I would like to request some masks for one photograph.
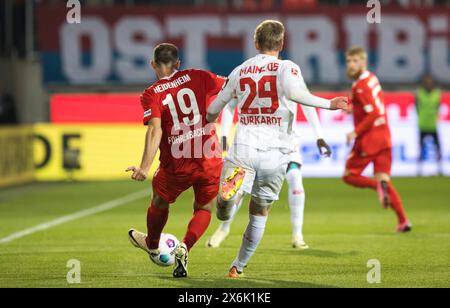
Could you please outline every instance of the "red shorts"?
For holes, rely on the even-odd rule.
[[[152,184],[154,192],[160,196],[164,200],[170,204],[174,203],[181,194],[182,193],[192,187],[193,187],[196,202],[201,205],[205,205],[207,204],[217,197],[219,189],[220,177],[222,166],[220,165],[210,171],[194,171],[190,174],[175,174],[168,172],[163,168],[159,168],[155,173]]]
[[[374,173],[385,173],[391,176],[392,160],[392,149],[385,149],[375,155],[369,156],[365,156],[360,152],[356,150],[352,151],[352,152],[346,164],[346,169],[352,174],[358,175],[362,174],[369,164],[372,163],[374,164]]]

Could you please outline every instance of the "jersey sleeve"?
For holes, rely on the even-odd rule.
[[[149,93],[149,91],[145,91],[140,97],[141,103],[143,110],[143,121],[144,125],[147,125],[149,121],[153,119],[154,118],[161,118],[161,109],[159,103],[155,98],[154,96]]]
[[[280,72],[281,84],[283,90],[288,99],[297,103],[308,106],[321,108],[326,109],[330,109],[331,103],[330,101],[311,94],[308,89],[301,73],[299,66],[294,63],[290,61],[285,61]]]
[[[310,125],[311,125],[316,136],[316,139],[324,139],[324,136],[322,128],[319,117],[317,111],[314,107],[306,106],[301,106],[304,114],[309,124]]]
[[[306,84],[302,75],[301,70],[299,66],[293,62],[289,61],[285,61],[283,64],[281,72],[281,78],[283,86],[283,88],[286,88],[292,86],[298,87],[302,89],[303,90],[308,90]]]
[[[356,134],[360,135],[368,131],[373,125],[376,120],[380,115],[380,111],[377,105],[374,97],[372,93],[371,89],[364,85],[359,86],[355,87],[353,96],[358,103],[361,104],[366,115],[363,121],[358,124],[355,129]]]
[[[224,109],[222,115],[222,120],[221,124],[222,132],[222,137],[228,137],[230,133],[231,129],[233,125],[234,115],[235,111],[234,107],[230,104],[228,104]]]
[[[206,86],[206,91],[207,95],[212,96],[214,96],[218,94],[222,88],[225,83],[227,79],[226,77],[220,76],[210,72],[206,71],[202,71],[204,75],[204,78]]]

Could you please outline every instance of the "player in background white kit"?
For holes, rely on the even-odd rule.
[[[255,45],[259,54],[240,65],[231,73],[225,86],[208,109],[207,122],[215,122],[226,105],[236,96],[239,115],[236,137],[223,166],[222,179],[217,202],[217,216],[219,220],[226,221],[230,219],[236,203],[236,198],[241,192],[251,194],[249,223],[245,233],[240,251],[229,272],[229,278],[239,278],[262,239],[270,208],[274,202],[279,199],[279,194],[286,175],[287,168],[296,152],[296,139],[293,127],[297,108],[296,102],[309,106],[333,110],[340,109],[346,110],[348,106],[347,99],[343,97],[327,100],[315,96],[305,89],[300,69],[297,65],[290,61],[279,60],[279,54],[283,48],[285,31],[282,22],[268,20],[260,24],[255,31]]]
[[[293,248],[301,250],[310,249],[304,240],[303,233],[304,214],[305,204],[305,193],[301,168],[303,164],[300,152],[300,133],[297,131],[296,137],[298,138],[299,144],[297,147],[298,153],[295,154],[288,166],[287,171],[286,178],[288,185],[288,201],[291,215],[292,233],[292,242]],[[326,157],[330,157],[332,153],[329,145],[325,142],[321,125],[316,109],[308,106],[301,106],[304,114],[309,123],[312,127],[317,140],[317,144],[320,154]],[[214,248],[218,248],[224,240],[228,237],[232,223],[243,202],[244,194],[239,194],[236,198],[237,203],[234,208],[231,219],[221,223],[219,227],[207,243],[208,247]],[[233,124],[234,116],[234,110],[229,105],[223,110],[221,123],[222,127],[222,143],[226,151],[227,148],[227,142]]]

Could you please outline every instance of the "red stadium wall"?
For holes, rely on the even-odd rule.
[[[65,123],[140,123],[142,119],[142,109],[139,102],[139,93],[129,93],[127,94],[56,94],[51,97],[51,122],[60,124]],[[411,112],[414,110],[415,98],[415,94],[410,92],[390,92],[385,94],[386,103],[389,109],[395,108],[399,110],[399,114],[400,120],[408,120],[412,118]],[[450,91],[443,94],[443,108],[441,120],[446,122],[450,122]],[[342,92],[323,92],[316,94],[325,98],[329,98],[349,94]],[[347,121],[347,116],[342,115],[334,118],[334,122],[340,122]],[[303,114],[299,112],[298,122],[305,122]]]

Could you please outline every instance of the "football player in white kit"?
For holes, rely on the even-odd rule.
[[[310,249],[304,240],[303,232],[305,201],[305,192],[303,182],[303,178],[301,170],[303,163],[300,146],[300,134],[297,130],[296,137],[298,141],[297,152],[293,154],[291,161],[288,165],[286,177],[288,185],[288,201],[291,215],[292,233],[292,244],[293,248],[301,250]],[[320,122],[316,109],[312,107],[301,105],[303,112],[308,122],[312,127],[317,140],[317,144],[320,154],[326,157],[330,157],[332,153],[331,149],[324,139],[323,131]],[[214,248],[218,248],[221,244],[228,236],[230,232],[231,225],[244,200],[244,194],[241,192],[236,198],[236,204],[231,215],[231,219],[221,223],[219,227],[207,243],[208,247]],[[234,109],[231,108],[231,103],[223,110],[222,117],[222,143],[226,150],[228,137],[230,134],[234,118]]]
[[[303,86],[304,82],[299,67],[291,61],[279,60],[279,54],[283,48],[285,31],[283,24],[277,21],[269,20],[260,24],[255,31],[255,46],[259,54],[240,65],[231,73],[225,86],[208,109],[207,118],[209,123],[215,122],[226,105],[236,96],[239,115],[236,136],[224,164],[217,205],[217,218],[222,221],[228,221],[235,209],[236,197],[242,192],[251,194],[249,223],[245,233],[240,251],[229,272],[229,278],[239,278],[250,259],[255,252],[263,236],[270,208],[274,202],[279,199],[279,194],[286,175],[288,165],[296,151],[295,146],[296,142],[295,133],[293,128],[297,106],[295,102],[308,106],[334,110],[348,108],[347,98],[341,97],[327,100],[313,95]]]

